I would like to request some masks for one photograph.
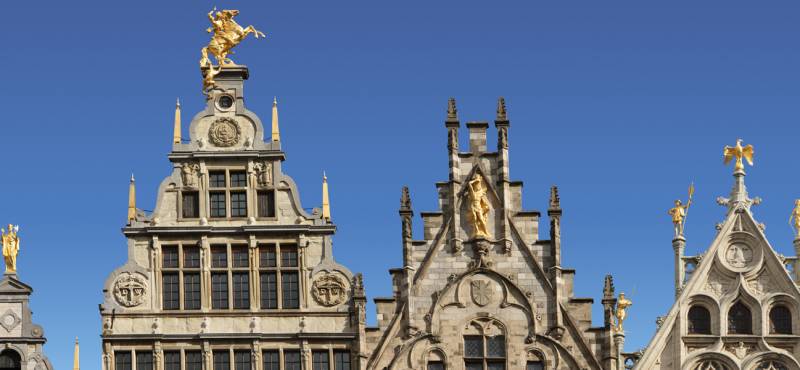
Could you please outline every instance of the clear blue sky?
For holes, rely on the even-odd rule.
[[[337,260],[364,274],[369,298],[392,294],[387,269],[402,264],[397,206],[402,184],[410,185],[416,212],[436,209],[435,181],[447,180],[446,134],[443,124],[447,97],[457,97],[461,120],[493,120],[496,96],[506,96],[510,115],[511,178],[525,181],[525,208],[545,210],[550,184],[562,187],[564,266],[577,269],[576,295],[596,298],[595,323],[600,324],[599,302],[604,274],[614,273],[618,290],[634,294],[626,349],[633,351],[645,345],[655,331],[654,318],[667,312],[673,300],[671,226],[666,210],[693,180],[698,188],[687,225],[688,253],[706,249],[724,212],[713,200],[731,189],[731,169],[722,166],[721,149],[740,136],[756,146],[756,164],[746,180],[752,193],[766,201],[754,211],[779,253],[792,254],[788,215],[794,198],[800,197],[795,153],[800,132],[800,2],[686,1],[655,2],[523,1],[518,2],[418,1],[327,1],[313,2],[229,1],[216,3],[205,1],[35,1],[3,3],[5,35],[0,53],[3,68],[1,156],[3,163],[0,223],[20,223],[23,242],[19,265],[20,277],[35,288],[32,304],[35,321],[43,325],[49,341],[45,348],[56,368],[70,368],[73,336],[81,336],[84,369],[100,368],[98,306],[105,277],[126,259],[126,245],[120,230],[125,218],[128,177],[136,173],[140,208],[153,209],[158,182],[168,174],[172,116],[176,96],[183,102],[185,123],[202,107],[197,51],[208,39],[206,13],[212,6],[241,9],[241,24],[253,24],[268,34],[268,40],[246,40],[233,59],[250,67],[252,77],[246,86],[247,106],[268,120],[273,95],[279,97],[283,142],[288,157],[284,169],[298,181],[305,208],[320,205],[320,173],[328,171],[334,219],[339,227],[334,246]]]

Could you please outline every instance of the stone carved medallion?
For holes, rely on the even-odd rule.
[[[21,323],[21,319],[12,309],[7,309],[0,318],[0,324],[7,332],[11,332],[15,328]]]
[[[328,307],[335,306],[344,302],[347,296],[347,291],[348,287],[346,282],[342,278],[335,274],[325,273],[315,279],[312,284],[312,295],[317,302],[322,305]]]
[[[147,286],[145,280],[139,276],[127,272],[120,275],[116,280],[114,284],[114,297],[119,304],[125,307],[134,307],[143,304],[145,301],[147,290]]]
[[[483,307],[490,303],[494,293],[492,285],[489,281],[479,280],[474,280],[470,282],[471,292],[471,296],[474,302],[479,306]]]
[[[209,130],[209,140],[215,145],[219,147],[230,147],[237,144],[240,140],[241,132],[239,125],[234,119],[226,117],[222,117],[212,123]]]
[[[727,262],[732,266],[736,268],[743,268],[747,267],[749,263],[753,261],[753,253],[752,249],[748,246],[744,244],[737,243],[729,246],[725,253],[725,257]]]

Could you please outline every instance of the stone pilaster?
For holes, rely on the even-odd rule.
[[[672,241],[675,256],[674,263],[675,263],[674,270],[674,277],[675,295],[676,299],[680,294],[682,290],[685,277],[685,267],[683,259],[685,251],[685,247],[686,241],[683,236],[678,236]]]
[[[625,336],[624,332],[614,334],[615,349],[616,363],[616,367],[610,370],[620,370],[625,369],[624,363],[625,359],[622,354],[624,350]]]

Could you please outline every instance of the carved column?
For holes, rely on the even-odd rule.
[[[251,312],[255,312],[259,310],[260,293],[260,289],[254,289],[259,278],[257,264],[259,258],[258,253],[257,243],[255,235],[249,235],[249,259],[250,293],[250,308]]]
[[[616,333],[614,336],[615,348],[616,366],[615,370],[621,370],[625,368],[624,362],[625,360],[622,354],[624,349],[625,337],[625,333]]]
[[[202,271],[201,274],[204,284],[201,285],[201,290],[202,294],[201,299],[201,306],[202,312],[208,312],[211,308],[211,281],[210,270],[211,258],[210,247],[207,236],[201,236],[200,246]]]
[[[685,277],[685,267],[683,259],[684,256],[686,240],[683,236],[678,236],[672,241],[675,257],[674,264],[675,262],[674,274],[675,295],[676,300],[681,293],[683,288],[683,284]]]

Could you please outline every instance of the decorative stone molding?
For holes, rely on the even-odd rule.
[[[312,284],[311,292],[314,299],[323,306],[330,307],[338,305],[345,301],[346,297],[347,297],[348,285],[342,278],[335,274],[331,273],[324,273],[315,278]]]
[[[212,123],[209,129],[209,140],[215,145],[219,147],[230,147],[238,144],[241,138],[241,130],[238,123],[233,118],[225,117],[221,117]]]
[[[10,309],[7,309],[0,318],[0,325],[9,333],[20,324],[22,320],[17,313]]]
[[[147,293],[147,282],[141,277],[129,272],[124,272],[118,276],[114,284],[113,290],[116,301],[121,305],[125,307],[135,307],[144,304]]]

